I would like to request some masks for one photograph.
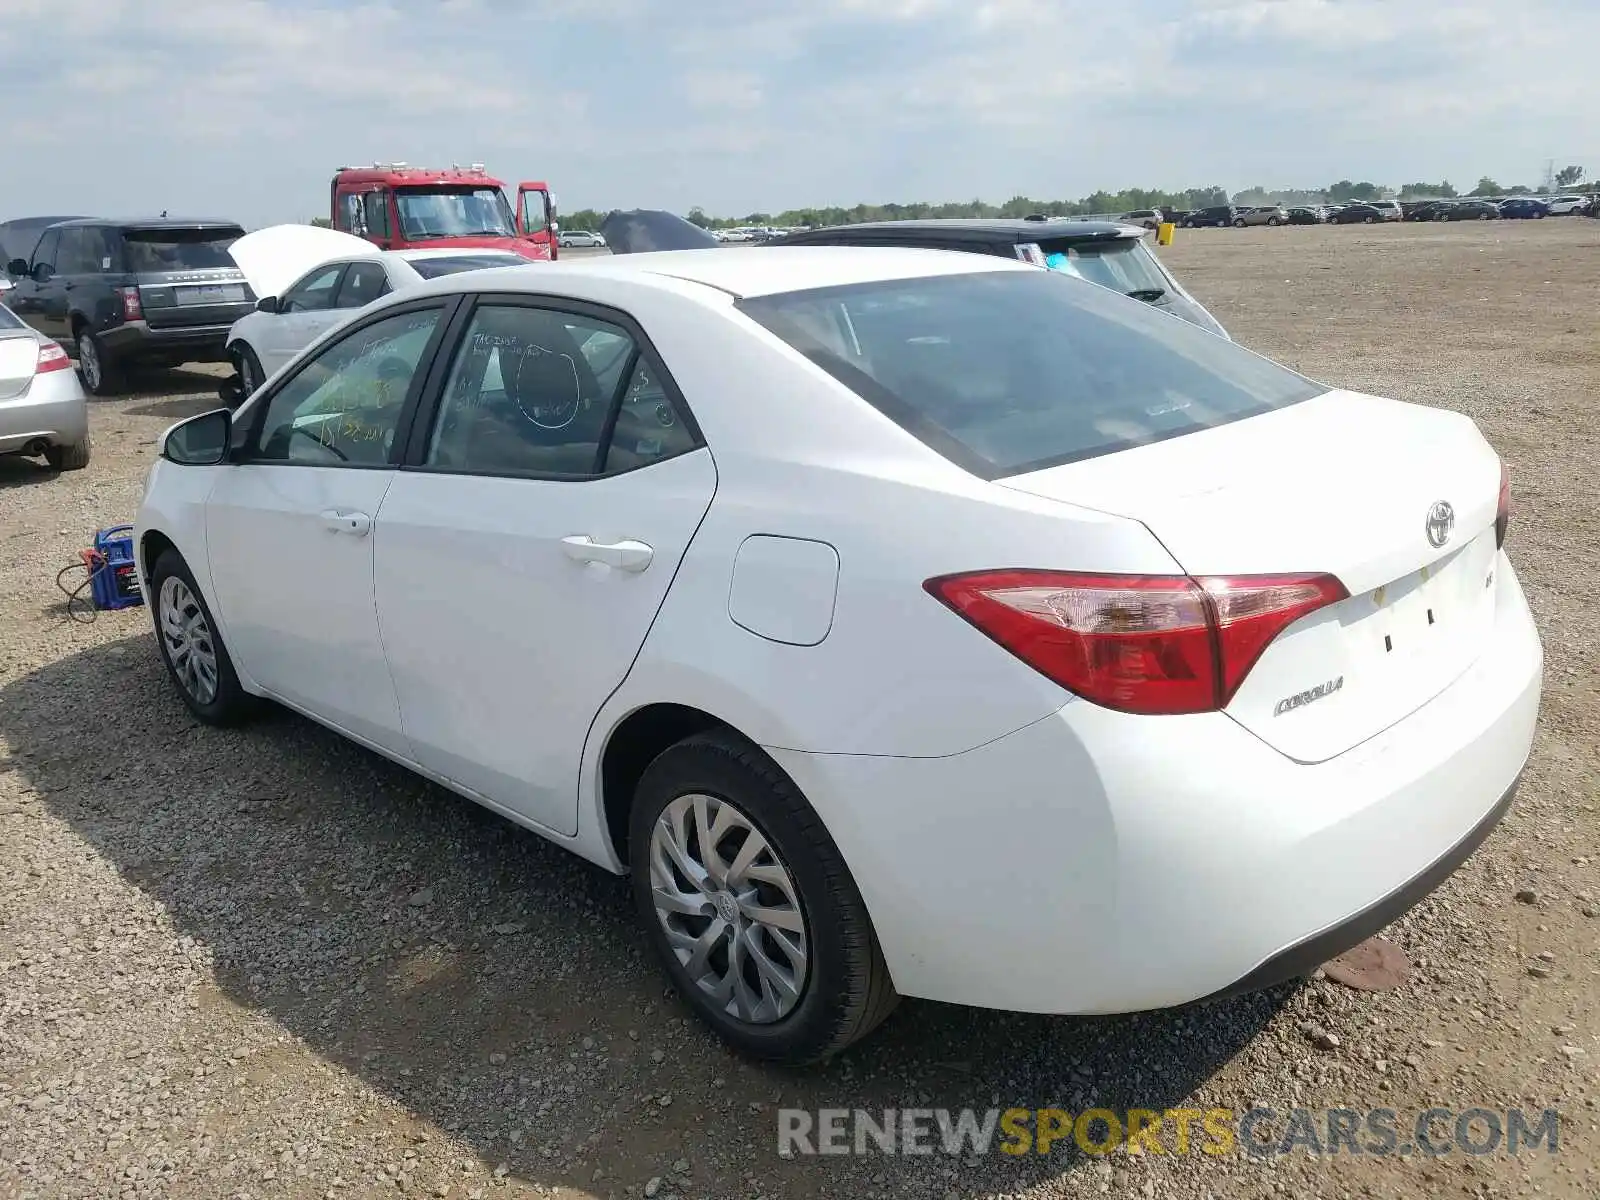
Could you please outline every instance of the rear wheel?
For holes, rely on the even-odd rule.
[[[1242,218],[1236,218],[1233,223],[1234,227],[1238,228],[1242,228],[1246,227],[1246,221]]]
[[[679,993],[724,1040],[751,1057],[800,1065],[827,1059],[870,1032],[888,1015],[898,1000],[859,892],[828,832],[802,795],[764,752],[730,734],[697,735],[664,751],[646,770],[637,788],[630,820],[631,871],[635,901],[649,941]]]
[[[1270,226],[1278,226],[1282,223],[1279,218],[1275,217],[1270,217],[1266,223]]]
[[[77,355],[80,372],[85,388],[92,394],[101,396],[115,394],[122,386],[122,372],[119,365],[109,358],[103,344],[97,335],[80,325],[75,335]]]
[[[1363,218],[1364,223],[1375,223],[1377,218],[1373,216],[1369,215]]]
[[[68,445],[49,445],[44,452],[46,460],[50,467],[57,471],[69,471],[85,469],[88,465],[91,457],[91,443],[89,437],[87,433],[81,441]]]

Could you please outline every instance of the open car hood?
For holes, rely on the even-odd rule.
[[[257,298],[276,297],[307,272],[324,263],[341,258],[375,253],[377,248],[366,240],[330,228],[298,224],[286,224],[266,228],[244,235],[231,245],[229,252]]]
[[[613,255],[671,250],[715,248],[720,244],[711,234],[679,216],[660,210],[611,211],[604,219],[600,231]]]

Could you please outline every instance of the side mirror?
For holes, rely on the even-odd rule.
[[[161,456],[178,465],[215,465],[224,461],[229,448],[231,436],[231,415],[227,409],[216,409],[188,419],[170,428],[162,439]]]
[[[279,312],[279,302],[277,297],[273,296],[259,298],[256,304],[256,310],[264,313],[275,314]]]
[[[31,278],[37,283],[46,283],[53,275],[53,268],[48,264],[42,263],[34,264],[31,274]]]
[[[20,277],[29,275],[29,265],[26,259],[19,258],[12,258],[6,265],[6,272],[13,277]]]

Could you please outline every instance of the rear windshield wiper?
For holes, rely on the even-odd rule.
[[[1160,300],[1166,295],[1166,289],[1157,287],[1134,289],[1126,292],[1125,295],[1142,301],[1153,302]]]

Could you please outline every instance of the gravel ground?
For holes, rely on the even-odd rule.
[[[1329,382],[1470,412],[1511,465],[1516,501],[1511,547],[1546,640],[1544,725],[1519,800],[1501,829],[1440,891],[1388,933],[1413,959],[1412,981],[1394,992],[1356,993],[1325,980],[1183,1012],[1091,1020],[1021,1017],[909,1002],[865,1045],[825,1069],[796,1074],[749,1066],[723,1051],[669,994],[643,952],[623,883],[295,717],[281,714],[234,733],[199,728],[166,688],[144,609],[72,622],[51,579],[97,526],[132,518],[153,438],[170,421],[211,406],[212,376],[177,372],[153,392],[94,403],[95,461],[85,473],[56,477],[31,462],[0,459],[0,1195],[97,1197],[508,1196],[620,1197],[1387,1196],[1600,1195],[1600,986],[1597,648],[1597,433],[1590,402],[1600,389],[1600,222],[1564,219],[1514,224],[1183,232],[1165,255],[1239,339]],[[779,1159],[774,1107],[1272,1106],[1560,1108],[1561,1154],[1385,1158],[1136,1155]]]

